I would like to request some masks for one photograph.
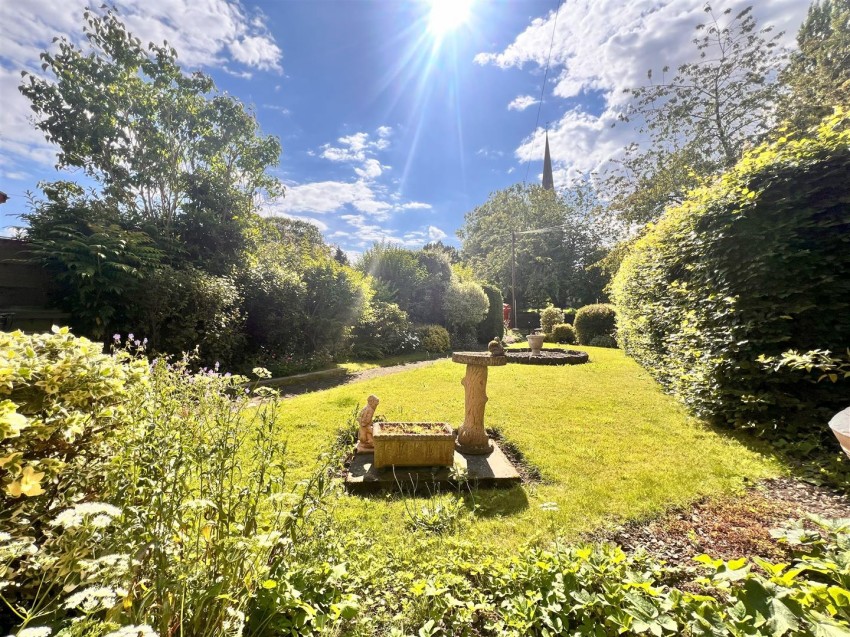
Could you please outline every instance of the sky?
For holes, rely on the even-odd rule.
[[[126,0],[115,3],[130,31],[143,40],[174,45],[184,70],[207,72],[220,89],[238,98],[255,113],[263,133],[278,136],[284,149],[273,173],[287,186],[284,198],[261,201],[261,214],[301,218],[318,225],[327,240],[355,256],[378,240],[414,248],[437,239],[456,246],[464,214],[485,201],[490,193],[519,182],[540,183],[544,132],[548,128],[556,188],[566,187],[573,178],[606,167],[637,134],[634,124],[616,124],[628,98],[624,90],[645,84],[647,71],[695,60],[695,27],[708,19],[700,0],[392,0]],[[56,35],[80,42],[86,0],[0,0],[0,187],[10,198],[0,209],[0,235],[12,235],[27,207],[26,192],[38,193],[38,182],[60,179],[84,180],[78,172],[56,172],[55,150],[32,125],[30,106],[17,90],[22,69],[41,75],[39,53],[50,49]],[[773,25],[787,47],[792,47],[809,0],[760,0],[753,10],[760,26]],[[729,0],[713,5],[718,14],[728,7],[735,13],[754,2]]]

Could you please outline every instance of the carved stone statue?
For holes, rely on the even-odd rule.
[[[504,356],[505,352],[504,347],[499,337],[495,337],[492,341],[489,342],[488,347],[491,356]]]
[[[361,411],[358,418],[359,424],[359,440],[356,449],[358,453],[374,453],[373,432],[373,420],[376,409],[379,403],[379,398],[371,394],[367,399],[367,404]]]

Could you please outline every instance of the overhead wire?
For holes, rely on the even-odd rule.
[[[550,45],[547,57],[541,89],[534,129],[535,133],[538,128],[544,99],[546,86],[556,31],[557,23],[561,6],[564,0],[559,0],[554,19],[552,33],[550,41]],[[531,157],[533,156],[534,146],[534,142],[532,139],[532,144],[531,153],[529,153],[529,159],[526,160],[526,172],[523,183],[527,183]]]

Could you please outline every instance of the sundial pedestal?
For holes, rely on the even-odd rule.
[[[465,415],[463,425],[458,429],[455,447],[459,453],[473,455],[487,455],[493,451],[493,444],[487,435],[484,425],[484,416],[487,399],[486,390],[488,374],[488,367],[493,366],[502,366],[507,364],[507,356],[493,356],[488,353],[474,352],[457,352],[452,355],[453,362],[466,364],[466,373],[462,383],[465,389]]]

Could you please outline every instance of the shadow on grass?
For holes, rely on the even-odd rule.
[[[485,518],[508,516],[520,513],[530,508],[525,490],[520,486],[515,486],[510,488],[488,489],[475,489],[462,491],[461,496],[467,509],[475,511],[476,517]]]
[[[825,486],[845,495],[850,495],[850,460],[842,453],[839,445],[824,422],[823,432],[797,436],[772,433],[759,435],[756,430],[740,430],[719,424],[700,421],[707,429],[725,438],[731,439],[764,458],[777,461],[789,472],[790,476],[805,482],[819,486]]]

